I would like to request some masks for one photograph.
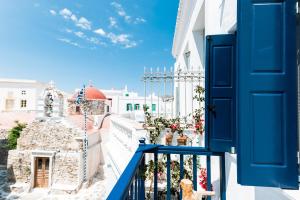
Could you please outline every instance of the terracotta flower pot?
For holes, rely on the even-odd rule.
[[[167,132],[165,137],[165,141],[166,145],[171,145],[172,143],[173,138],[173,134],[169,132]]]
[[[186,145],[187,141],[187,136],[182,134],[180,134],[177,139],[177,144],[180,145]]]

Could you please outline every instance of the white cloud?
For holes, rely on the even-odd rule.
[[[74,32],[70,29],[66,28],[65,30],[67,33],[71,33]]]
[[[83,17],[82,17],[77,21],[76,26],[83,28],[81,29],[91,30],[91,22],[85,18]]]
[[[130,39],[132,37],[128,34],[116,34],[111,32],[107,33],[102,29],[100,28],[94,31],[94,32],[99,35],[110,40],[111,42],[111,43],[120,45],[124,47],[125,48],[131,48],[137,46],[137,42]]]
[[[136,18],[135,19],[134,23],[137,24],[146,23],[146,20],[144,18],[138,17]]]
[[[59,13],[64,19],[73,21],[75,24],[77,26],[83,29],[87,30],[91,30],[91,22],[84,17],[80,17],[78,21],[78,17],[69,10],[70,9],[65,8],[61,10],[60,11]]]
[[[86,37],[84,33],[80,31],[76,32],[74,32],[75,35],[80,38],[85,38]]]
[[[131,16],[126,13],[122,5],[116,2],[112,2],[111,4],[112,8],[113,6],[115,10],[119,16],[123,17],[126,22],[129,23],[131,22]]]
[[[60,10],[59,14],[66,19],[70,19],[72,15],[72,13],[69,9],[65,8],[61,10]]]
[[[77,18],[73,13],[70,18],[72,21],[76,23],[77,22]]]
[[[57,14],[55,10],[49,10],[50,14],[54,16]]]
[[[100,28],[94,31],[97,35],[98,34],[102,36],[106,36],[106,32],[102,29]]]
[[[104,42],[102,41],[101,41],[98,39],[94,37],[88,37],[90,38],[86,38],[86,40],[93,44],[97,45],[106,46],[108,45]]]
[[[113,17],[109,17],[109,23],[110,23],[109,27],[114,28],[118,28],[117,22],[115,18]]]
[[[76,47],[83,48],[83,47],[78,44],[79,43],[74,42],[69,39],[65,38],[59,38],[58,40],[64,43],[66,43]]]

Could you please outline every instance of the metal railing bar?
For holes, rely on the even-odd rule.
[[[130,194],[130,200],[133,200],[133,182],[131,183]]]
[[[184,176],[184,158],[182,154],[180,154],[180,180],[182,180]],[[182,199],[182,190],[180,186],[180,199]]]
[[[138,184],[137,186],[138,183],[137,178],[138,180],[138,176],[136,174],[135,176],[135,181],[134,179],[135,184],[134,189],[135,189],[134,196],[135,196],[134,199],[137,200],[138,198],[137,199],[138,195],[138,186],[137,188]]]
[[[129,163],[128,166],[122,174],[107,199],[110,200],[120,199],[124,199],[127,193],[135,175],[137,172],[141,162],[143,159],[144,153],[141,151],[137,151],[132,158]]]
[[[158,174],[158,154],[156,153],[154,153],[154,199],[157,199],[158,192],[157,188]]]
[[[149,145],[141,144],[138,149],[132,158],[113,189],[108,197],[109,200],[120,199],[145,199],[145,182],[144,178],[145,168],[145,153],[154,153],[154,188],[153,199],[158,199],[158,154],[165,154],[167,158],[166,166],[167,170],[167,200],[171,200],[171,176],[171,154],[176,154],[180,156],[180,164],[179,162],[180,170],[180,179],[184,179],[184,155],[193,155],[192,159],[193,175],[193,184],[194,190],[197,190],[197,156],[206,156],[207,184],[207,191],[212,191],[211,178],[211,156],[216,156],[220,157],[220,196],[222,200],[226,200],[226,194],[225,161],[224,153],[218,152],[211,152],[204,148],[195,147],[173,146]],[[180,189],[180,200],[182,195],[182,191]],[[207,200],[211,200],[211,198],[207,196]]]
[[[197,156],[195,155],[193,155],[193,183],[194,189],[196,192],[197,188]]]
[[[224,156],[220,156],[220,184],[221,184],[220,188],[221,200],[226,200],[226,180],[225,182],[226,178],[225,165],[225,154],[222,155]]]
[[[211,157],[209,156],[208,155],[206,159],[207,169],[206,168],[207,176],[207,181],[206,183],[207,187],[207,191],[211,191],[212,187],[211,189]],[[211,197],[209,196],[208,195],[207,200],[211,200]]]
[[[141,191],[139,200],[140,199],[145,199],[145,182],[144,177],[139,177],[141,186]],[[143,156],[140,167],[140,170],[143,174],[145,171],[145,157]]]
[[[171,177],[170,162],[170,154],[167,154],[167,200],[171,200]]]
[[[198,152],[184,151],[180,151],[166,150],[162,150],[159,149],[158,148],[157,153],[162,154],[171,154],[186,155],[191,155],[206,156],[221,156],[218,154],[216,154],[212,152]]]

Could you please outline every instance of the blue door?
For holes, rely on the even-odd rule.
[[[237,74],[237,105],[238,110],[237,114],[238,124],[238,182],[243,185],[264,186],[287,188],[298,188],[297,143],[297,81],[296,58],[296,38],[295,31],[296,25],[295,0],[238,0],[238,25],[237,39],[238,48],[237,53],[238,57]]]
[[[235,47],[236,35],[213,35],[211,36],[207,36],[206,45],[206,110],[206,131],[207,139],[206,143],[211,151],[220,152],[230,152],[231,147],[235,147],[236,136],[235,121],[235,114],[236,110],[235,107],[236,103],[235,98],[235,72],[236,66]]]

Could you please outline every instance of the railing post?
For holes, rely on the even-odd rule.
[[[146,139],[143,137],[139,139],[139,146],[145,145],[145,143]]]
[[[134,199],[137,200],[138,198],[138,177],[139,176],[135,175],[135,179],[134,183],[135,182],[134,189],[135,193],[134,191]]]
[[[211,159],[210,155],[207,155],[207,161],[206,159],[207,164],[206,162],[207,166],[207,191],[211,191]],[[211,197],[209,196],[208,195],[207,200],[211,200]]]
[[[182,154],[180,154],[180,180],[182,180],[184,175],[184,158]],[[182,190],[180,186],[180,199],[182,199]]]
[[[154,199],[158,199],[158,191],[157,187],[158,181],[158,155],[156,151],[154,154]]]
[[[170,163],[170,159],[171,161],[170,156],[170,154],[167,154],[167,200],[171,200],[171,176]]]
[[[144,198],[145,200],[145,182],[144,177],[141,177],[140,175],[139,180],[139,199],[143,200]],[[145,173],[145,156],[143,156],[140,167],[140,172]],[[141,146],[145,145],[145,138],[140,138],[139,141],[140,142],[139,146]]]
[[[221,187],[220,191],[221,195],[221,200],[226,200],[226,179],[225,164],[225,154],[222,154],[222,156],[220,156],[220,183]]]
[[[193,180],[194,190],[197,191],[197,156],[195,155],[193,155]]]

